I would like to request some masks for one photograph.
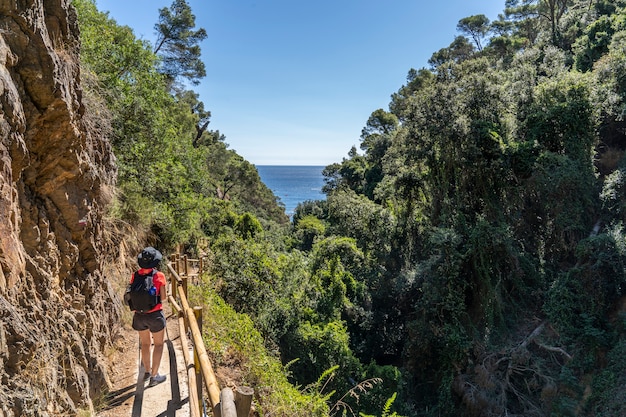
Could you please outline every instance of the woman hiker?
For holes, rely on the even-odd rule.
[[[165,381],[167,376],[158,374],[163,350],[166,321],[162,308],[162,303],[167,300],[166,279],[163,273],[156,269],[162,259],[162,254],[153,247],[145,247],[137,258],[140,269],[132,275],[128,292],[129,306],[134,312],[132,326],[139,333],[142,363],[145,371],[144,376],[144,381],[149,379],[149,386],[153,386]],[[151,344],[153,344],[152,356],[150,356]]]

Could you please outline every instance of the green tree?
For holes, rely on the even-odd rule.
[[[430,71],[424,68],[419,70],[411,69],[407,75],[406,84],[399,89],[396,93],[392,94],[392,100],[389,106],[390,110],[398,119],[398,121],[402,121],[407,113],[408,109],[408,102],[411,96],[418,93],[421,90],[433,82],[435,75]]]
[[[518,44],[528,47],[536,43],[537,37],[540,33],[539,26],[539,16],[537,0],[505,0],[504,18],[499,21],[507,20],[512,22],[512,32],[511,34]]]
[[[326,227],[322,221],[313,215],[306,215],[294,221],[295,238],[300,242],[299,248],[305,251],[309,251],[312,249],[316,239],[324,236]]]
[[[250,239],[254,237],[263,231],[261,224],[257,218],[253,214],[246,212],[238,219],[234,226],[235,229],[238,235],[244,239]]]
[[[375,199],[375,189],[382,179],[383,175],[383,160],[390,145],[394,134],[399,125],[399,120],[395,114],[378,109],[371,115],[361,133],[361,148],[366,154],[367,167],[364,174],[365,180],[362,192],[371,199]]]
[[[479,52],[482,51],[482,41],[490,29],[489,25],[490,21],[485,15],[481,14],[462,18],[457,25],[457,30],[465,34],[470,36]]]
[[[349,337],[345,325],[340,321],[334,321],[315,323],[305,321],[298,324],[297,328],[287,336],[288,341],[283,348],[285,359],[293,361],[290,369],[293,380],[301,384],[313,384],[328,370],[335,367],[336,371],[331,380],[325,384],[323,393],[329,396],[329,403],[333,403],[345,392],[352,388],[350,380],[361,374],[361,366],[357,358],[355,358],[349,346]]]
[[[457,36],[451,44],[447,48],[443,48],[433,54],[428,62],[434,69],[449,62],[454,62],[459,63],[469,58],[474,54],[475,50],[473,46],[465,36]]]
[[[154,53],[159,55],[162,60],[162,70],[172,81],[181,76],[188,79],[195,85],[206,75],[205,65],[201,60],[201,51],[199,43],[207,37],[206,30],[202,28],[195,30],[195,16],[192,12],[190,7],[185,0],[174,0],[170,8],[163,8],[159,10],[159,21],[155,26],[157,37],[154,48]]]
[[[119,209],[122,217],[126,217],[136,224],[150,228],[158,222],[159,226],[155,229],[169,244],[181,231],[184,236],[189,231],[185,228],[176,232],[176,226],[197,224],[186,217],[192,215],[186,198],[177,199],[173,197],[186,191],[192,182],[200,183],[204,180],[197,164],[200,160],[190,147],[190,131],[196,123],[195,117],[184,104],[170,94],[162,75],[157,71],[158,60],[145,42],[138,41],[128,27],[121,27],[104,13],[98,12],[93,1],[80,0],[75,2],[81,28],[83,74],[89,74],[99,80],[99,88],[89,89],[90,94],[101,95],[110,113],[111,141],[118,163],[118,183],[120,188]]]
[[[211,112],[205,109],[203,102],[199,100],[199,95],[197,92],[190,90],[182,90],[176,94],[180,101],[187,102],[193,114],[197,115],[198,119],[195,136],[192,142],[193,146],[197,148],[202,141],[204,133],[211,135],[213,133],[207,130],[210,123],[211,116]],[[222,140],[225,138],[218,134],[216,140]]]
[[[117,159],[119,192],[114,212],[128,222],[146,228],[161,239],[164,245],[182,243],[207,231],[221,231],[231,217],[228,212],[233,210],[243,214],[247,211],[268,219],[266,224],[288,222],[284,209],[277,204],[276,197],[261,182],[255,168],[233,152],[228,150],[221,134],[207,130],[210,115],[194,91],[172,89],[169,79],[160,72],[159,61],[148,44],[137,40],[129,28],[120,26],[106,14],[99,12],[92,0],[77,0],[73,3],[77,10],[81,29],[83,79],[90,81],[85,83],[85,95],[106,106],[106,112],[93,108],[108,118],[98,121],[98,126],[110,126],[108,133]],[[230,203],[221,204],[215,200],[219,196],[230,199]]]
[[[579,36],[572,47],[576,54],[575,64],[577,69],[581,71],[587,71],[591,70],[593,66],[601,57],[606,56],[615,34],[623,33],[626,29],[626,3],[622,2],[618,2],[609,4],[603,1],[595,2],[594,6],[598,15],[597,19],[585,27],[581,36]]]
[[[539,2],[539,8],[540,14],[550,23],[550,32],[553,45],[558,46],[561,39],[560,21],[566,11],[568,6],[571,2],[571,0],[543,0]]]

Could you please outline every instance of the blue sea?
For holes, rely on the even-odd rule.
[[[286,214],[291,217],[294,213],[295,209],[298,204],[307,200],[324,200],[326,195],[321,192],[324,182],[322,172],[325,166],[297,166],[257,165],[256,167],[263,182],[280,200],[285,206]]]

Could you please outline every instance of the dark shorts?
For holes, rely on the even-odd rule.
[[[160,331],[165,328],[166,324],[165,317],[162,310],[161,310],[150,313],[144,314],[135,312],[133,317],[132,328],[135,330],[140,331],[149,329],[151,333],[155,333]]]

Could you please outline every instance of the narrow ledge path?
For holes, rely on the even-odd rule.
[[[143,381],[144,372],[139,353],[139,340],[136,332],[128,325],[123,329],[118,349],[111,359],[112,363],[111,381],[112,385],[111,392],[104,398],[102,409],[97,412],[96,417],[117,417],[121,416],[142,417],[186,417],[190,416],[189,405],[187,372],[185,367],[180,339],[177,317],[173,315],[170,307],[167,303],[164,308],[167,323],[163,356],[159,369],[159,373],[167,377],[166,381],[153,387],[148,387],[148,383]]]

